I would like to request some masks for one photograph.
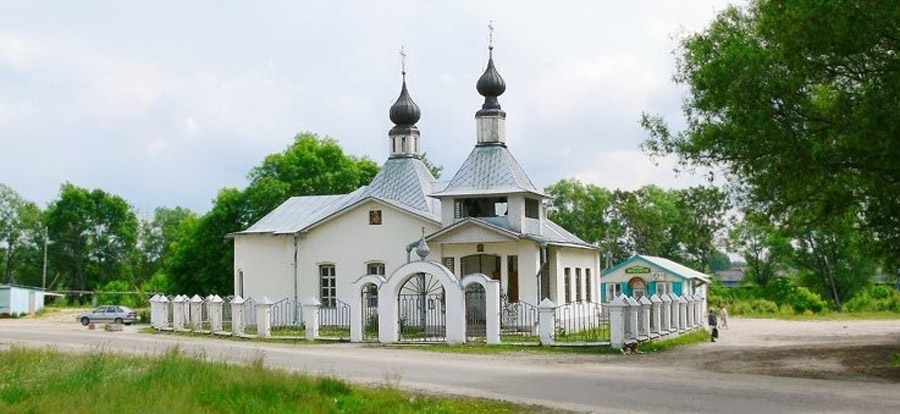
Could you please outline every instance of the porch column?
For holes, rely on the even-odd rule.
[[[651,302],[646,296],[642,296],[639,301],[640,306],[642,314],[640,331],[640,335],[646,339],[650,339],[650,332],[651,306]]]
[[[244,334],[244,329],[243,318],[245,299],[238,295],[235,295],[230,304],[232,311],[231,320],[232,318],[232,336],[239,336]]]
[[[625,344],[625,326],[624,309],[627,305],[624,295],[615,298],[608,304],[610,319],[610,343],[611,347],[619,349],[623,348]]]
[[[671,304],[672,300],[669,294],[665,293],[660,296],[662,309],[661,312],[661,316],[660,335],[666,335],[670,332],[671,328]]]
[[[556,307],[555,303],[548,298],[546,298],[540,302],[538,306],[539,326],[540,345],[549,345],[553,342],[553,338],[555,329],[555,322],[554,311]]]
[[[694,293],[695,305],[695,315],[697,326],[701,327],[705,325],[704,320],[705,322],[705,316],[703,310],[703,304],[704,300],[700,293]]]
[[[266,338],[271,336],[271,308],[274,303],[267,297],[265,296],[259,300],[256,306],[257,324],[258,331],[257,333],[259,337]]]
[[[305,336],[307,340],[312,341],[318,337],[319,323],[319,316],[321,303],[316,297],[309,297],[301,301],[302,313],[305,329]],[[379,303],[381,300],[381,295],[379,295]]]
[[[196,331],[202,331],[202,310],[203,300],[200,296],[195,294],[190,300],[189,304],[190,310],[190,320],[191,330]]]
[[[651,307],[651,329],[650,333],[652,337],[654,335],[658,336],[660,334],[661,326],[660,328],[661,318],[661,307],[662,301],[656,293],[650,297]]]
[[[217,295],[213,295],[207,302],[207,309],[210,326],[210,333],[222,332],[223,328],[223,299]]]

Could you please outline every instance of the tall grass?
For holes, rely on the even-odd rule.
[[[535,412],[537,408],[487,400],[442,398],[412,394],[389,388],[367,388],[348,384],[333,378],[316,378],[266,368],[261,356],[247,367],[203,360],[183,355],[175,349],[159,357],[130,357],[101,352],[70,354],[14,348],[0,353],[0,413],[68,413],[72,414],[165,413],[480,413],[502,413]]]

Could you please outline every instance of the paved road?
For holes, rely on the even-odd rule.
[[[508,355],[493,356],[446,354],[361,346],[350,344],[316,345],[267,344],[166,335],[141,334],[134,331],[116,333],[85,330],[79,326],[20,320],[0,323],[0,345],[52,346],[65,352],[101,348],[116,352],[158,354],[176,345],[188,352],[201,353],[212,359],[246,361],[263,356],[268,366],[317,374],[332,375],[362,383],[391,384],[405,388],[477,396],[550,406],[584,412],[623,413],[638,412],[761,413],[800,412],[831,413],[900,413],[900,387],[896,384],[849,382],[711,373],[683,367],[656,367],[642,366],[631,361],[609,362],[609,357],[585,362],[583,358],[562,358],[550,356],[530,355],[520,358]]]

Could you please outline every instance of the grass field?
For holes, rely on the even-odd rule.
[[[331,378],[316,378],[265,368],[261,359],[249,366],[237,366],[202,360],[182,355],[175,349],[158,358],[124,356],[99,352],[73,355],[49,351],[13,349],[0,352],[0,413],[130,414],[135,413],[444,413],[551,413],[543,408],[477,399],[459,399],[413,394],[390,388],[367,388],[353,385]]]
[[[710,341],[710,334],[704,329],[695,331],[670,338],[659,339],[639,344],[638,349],[642,352],[650,353],[666,351],[676,347]]]

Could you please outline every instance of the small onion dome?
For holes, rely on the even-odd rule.
[[[505,92],[506,87],[505,82],[495,67],[491,54],[487,68],[477,82],[476,86],[478,93],[485,97],[485,102],[482,109],[501,109],[497,98]]]
[[[396,125],[413,125],[420,119],[421,113],[417,104],[413,101],[409,95],[404,75],[404,79],[400,95],[395,103],[391,106],[389,114],[391,121]]]
[[[422,235],[415,249],[417,254],[423,262],[430,253],[430,249],[425,240],[424,229],[423,227],[422,231]]]

